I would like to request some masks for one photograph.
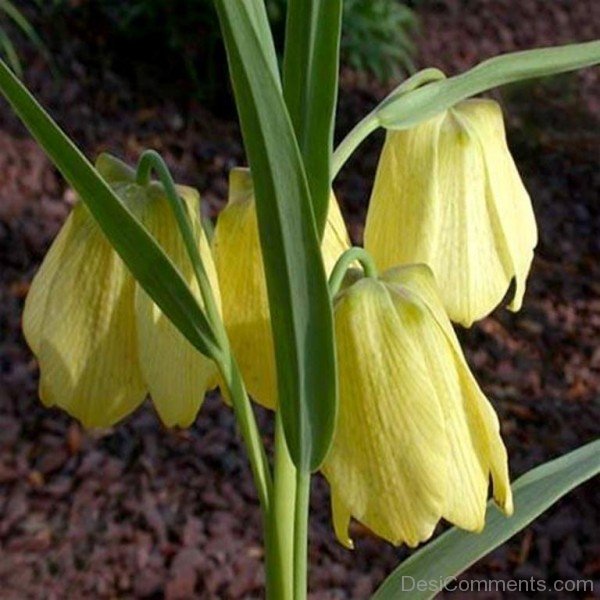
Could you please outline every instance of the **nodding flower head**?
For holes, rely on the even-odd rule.
[[[388,132],[379,163],[367,217],[364,246],[374,257],[380,269],[420,262],[428,264],[434,272],[444,305],[451,319],[467,326],[490,313],[503,299],[514,277],[515,289],[509,307],[515,311],[520,308],[537,238],[537,231],[531,203],[507,146],[501,110],[498,104],[490,100],[476,99],[462,102],[445,112],[411,129]]]
[[[230,339],[233,352],[236,357],[249,393],[259,403],[270,409],[277,407],[277,387],[274,348],[271,330],[270,314],[259,235],[253,187],[250,172],[246,169],[234,169],[230,175],[229,202],[218,217],[213,244],[213,250],[222,296],[224,322]],[[321,248],[325,268],[328,274],[332,270],[338,258],[350,245],[344,222],[336,200],[332,195]]]
[[[339,413],[332,448],[323,466],[323,471],[331,486],[334,527],[341,543],[352,546],[347,529],[352,516],[378,535],[395,544],[405,543],[414,546],[430,537],[439,520],[443,518],[464,529],[478,531],[483,529],[490,475],[493,481],[493,496],[507,514],[512,513],[512,500],[507,466],[507,454],[499,433],[499,422],[493,409],[481,391],[469,369],[439,297],[432,273],[426,265],[415,265],[389,270],[378,278],[365,277],[340,292],[333,303],[339,379]]]
[[[162,420],[168,426],[189,426],[195,419],[206,390],[216,385],[216,370],[212,361],[197,352],[138,285],[82,202],[78,202],[53,243],[33,281],[26,301],[23,319],[24,334],[40,365],[40,396],[45,405],[61,407],[88,427],[108,427],[133,411],[149,393]],[[96,166],[122,201],[137,217],[161,246],[188,283],[201,304],[201,298],[183,242],[162,187],[155,183],[145,186],[136,185],[133,172],[117,160],[103,154]],[[199,194],[191,188],[179,187],[178,192],[187,206],[202,258],[217,296],[217,280],[209,246],[199,220]]]

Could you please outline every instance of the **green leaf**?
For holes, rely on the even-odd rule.
[[[278,396],[286,438],[292,459],[300,470],[316,469],[325,457],[331,443],[336,415],[336,386],[332,312],[305,172],[293,129],[278,82],[273,75],[248,13],[248,3],[237,0],[215,0],[224,37],[242,130],[254,182],[259,230],[267,283],[277,366]]]
[[[400,95],[393,92],[375,109],[374,115],[379,125],[389,129],[403,129],[411,127],[449,108],[460,101],[493,88],[513,82],[552,75],[594,65],[600,62],[600,40],[585,43],[538,49],[507,54],[484,61],[472,69],[462,74],[426,85],[408,94]]]
[[[518,479],[513,486],[515,513],[508,519],[491,503],[488,508],[485,528],[481,534],[470,533],[454,528],[446,532],[402,563],[386,580],[373,596],[371,600],[396,600],[407,587],[418,581],[436,583],[443,582],[439,588],[420,591],[415,588],[410,593],[411,600],[425,600],[434,597],[443,585],[448,583],[479,559],[503,543],[527,525],[568,492],[600,472],[600,439],[533,469]]]
[[[270,25],[269,19],[264,0],[245,2],[245,8],[255,30],[257,39],[260,45],[268,67],[274,78],[278,83],[280,80],[278,66],[278,60]]]
[[[202,310],[176,268],[147,231],[120,200],[97,171],[43,109],[17,78],[13,75],[4,62],[0,60],[0,89],[17,114],[88,208],[110,242],[143,288],[187,339],[201,352],[213,358],[219,353],[217,342]],[[126,169],[115,166],[120,177],[126,177]],[[106,163],[107,157],[101,157],[100,161]]]
[[[342,14],[342,0],[289,0],[286,31],[283,78],[284,96],[303,158],[308,178],[316,224],[321,238],[326,224],[330,192],[330,165],[333,148],[333,132],[338,83],[339,56]]]

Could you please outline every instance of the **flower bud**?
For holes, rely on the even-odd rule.
[[[451,325],[440,301],[431,270],[423,264],[391,269],[378,279],[364,278],[341,292],[334,301],[334,318],[338,364],[340,405],[332,448],[322,469],[331,486],[334,527],[341,542],[349,546],[348,525],[352,515],[378,535],[395,544],[405,543],[414,546],[430,537],[441,517],[466,530],[477,531],[483,529],[490,475],[493,481],[495,499],[508,515],[513,511],[507,466],[507,455],[499,433],[499,424],[495,412],[479,388],[467,365]]]
[[[513,277],[515,289],[509,308],[514,311],[520,308],[537,238],[537,231],[531,203],[507,146],[501,110],[498,104],[490,100],[476,99],[462,102],[445,112],[411,129],[388,132],[379,163],[365,228],[365,247],[374,257],[380,269],[406,264],[422,262],[430,266],[439,285],[444,305],[451,319],[467,326],[489,314],[502,300]]]

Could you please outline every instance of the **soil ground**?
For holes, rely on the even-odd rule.
[[[0,107],[0,499],[0,599],[116,598],[260,598],[263,580],[259,511],[232,416],[215,393],[207,400],[194,426],[186,432],[163,429],[149,404],[111,432],[87,433],[63,413],[43,408],[36,397],[37,366],[21,336],[20,313],[29,282],[75,198],[3,103]],[[542,84],[530,84],[502,91],[511,146],[533,201],[541,234],[523,310],[513,315],[502,309],[461,335],[471,366],[499,413],[514,475],[598,437],[600,430],[600,218],[598,161],[600,101],[599,71],[590,70]],[[107,149],[133,162],[144,148],[152,146],[164,154],[179,180],[201,189],[206,214],[213,217],[225,203],[227,170],[244,161],[238,128],[192,102],[184,106],[160,95],[141,97],[113,72],[96,73],[80,60],[75,42],[61,48],[63,78],[58,86],[42,61],[29,50],[26,82],[90,156]],[[419,39],[419,65],[440,67],[452,75],[497,52],[600,38],[600,3],[594,0],[444,0],[421,3],[422,34]],[[600,490],[593,480],[569,495],[525,531],[472,567],[464,578],[488,578],[590,579],[600,593]],[[356,551],[348,552],[337,544],[332,533],[327,485],[317,476],[312,500],[310,588],[312,600],[364,599],[408,552],[392,547],[355,526]],[[370,186],[382,138],[380,134],[365,144],[343,172],[337,191],[355,241],[360,241]],[[386,90],[366,77],[343,73],[339,135],[369,110]],[[268,414],[259,413],[266,439],[271,437]],[[564,592],[543,597],[587,597]],[[478,598],[501,598],[501,594],[478,594]]]

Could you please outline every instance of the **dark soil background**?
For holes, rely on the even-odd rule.
[[[149,404],[111,432],[87,433],[63,413],[42,408],[36,397],[37,367],[21,336],[20,315],[28,284],[75,198],[4,104],[0,102],[0,599],[106,598],[260,598],[263,581],[260,521],[256,498],[230,410],[214,395],[208,399],[191,430],[178,432],[163,429]],[[502,91],[511,145],[535,206],[541,237],[522,312],[514,315],[502,309],[461,335],[471,365],[499,413],[514,475],[599,437],[600,429],[600,184],[598,169],[600,138],[599,70],[588,71]],[[225,201],[227,171],[244,160],[235,119],[218,118],[194,101],[183,102],[160,90],[142,92],[116,71],[99,69],[86,59],[91,51],[76,37],[53,42],[63,76],[57,81],[34,51],[23,46],[28,84],[90,157],[105,149],[134,162],[143,148],[155,147],[167,158],[179,180],[201,189],[205,214],[214,217]],[[419,65],[440,67],[452,75],[497,52],[600,38],[600,3],[595,0],[441,0],[420,3]],[[536,523],[470,569],[466,578],[592,579],[600,593],[600,490],[593,480],[566,497]],[[357,549],[350,553],[337,544],[332,531],[326,484],[316,477],[312,502],[310,555],[312,600],[365,599],[408,552],[389,546],[356,526]],[[382,135],[364,145],[342,174],[337,190],[355,240],[359,239]],[[382,97],[386,89],[364,76],[343,72],[339,117],[341,135]],[[271,436],[268,415],[260,413],[266,439]],[[587,597],[583,594],[547,594],[543,597]]]

